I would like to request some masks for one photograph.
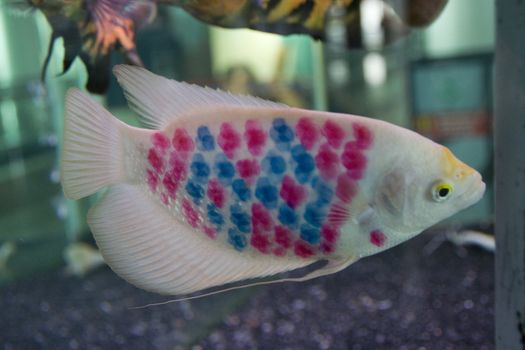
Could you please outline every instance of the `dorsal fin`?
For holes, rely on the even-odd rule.
[[[286,105],[261,99],[256,97],[235,95],[222,91],[176,81],[154,74],[143,68],[129,65],[116,65],[113,71],[124,92],[130,106],[134,110],[141,116],[141,121],[147,128],[160,129],[164,127],[174,119],[204,106],[233,106],[279,108],[286,108]]]

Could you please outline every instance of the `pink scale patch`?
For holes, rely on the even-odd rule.
[[[267,232],[271,230],[273,226],[273,222],[272,217],[269,211],[260,203],[253,203],[251,209],[252,217],[251,215],[253,231],[256,232]]]
[[[334,227],[330,225],[324,225],[321,229],[321,235],[324,241],[332,244],[335,243],[339,236],[339,231]]]
[[[375,230],[371,232],[370,233],[369,237],[370,239],[370,243],[378,247],[383,247],[386,241],[386,239],[387,239],[385,234],[379,230]]]
[[[169,203],[169,198],[167,194],[165,193],[161,193],[161,200],[163,204],[168,205]]]
[[[301,204],[306,198],[307,193],[304,187],[296,183],[294,179],[288,175],[283,178],[281,186],[280,193],[281,198],[292,208],[295,208]]]
[[[164,133],[160,132],[155,132],[152,137],[153,145],[162,152],[166,151],[169,148],[170,142],[168,138]]]
[[[224,123],[221,125],[220,132],[218,138],[218,143],[225,153],[227,157],[231,159],[234,158],[235,153],[236,149],[240,147],[241,143],[241,139],[239,134],[230,123]]]
[[[280,246],[273,248],[273,254],[276,256],[281,257],[286,255],[286,249]]]
[[[336,191],[336,195],[339,199],[345,203],[350,203],[353,198],[357,192],[357,185],[355,181],[347,174],[342,174],[337,177]]]
[[[243,159],[245,160],[241,160],[237,161],[236,165],[237,171],[242,178],[247,179],[257,176],[260,172],[260,166],[258,161],[254,159]]]
[[[148,157],[147,158],[149,163],[157,173],[161,172],[163,170],[164,164],[163,160],[154,148],[151,148],[148,153]]]
[[[363,149],[367,149],[372,145],[373,139],[373,134],[368,128],[361,124],[357,123],[353,123],[352,127],[353,129],[353,134],[358,148]]]
[[[195,146],[193,140],[185,129],[181,128],[177,128],[174,133],[173,140],[172,138],[172,143],[176,151],[183,153],[188,153],[193,151]]]
[[[285,249],[291,248],[293,240],[293,235],[292,231],[285,227],[280,225],[279,225],[275,227],[275,242],[280,246]]]
[[[339,158],[337,154],[332,150],[328,144],[323,144],[320,148],[318,153],[315,158],[316,166],[318,167],[321,177],[327,180],[333,179],[337,175],[338,171],[338,166]]]
[[[157,174],[150,169],[148,169],[146,175],[146,180],[151,191],[154,192],[156,191],[158,184],[159,179]]]
[[[186,160],[182,159],[179,153],[173,152],[170,158],[170,167],[171,165],[170,171],[169,171],[175,182],[180,182],[185,180],[187,176],[187,165]]]
[[[335,122],[330,120],[327,120],[324,125],[321,131],[322,134],[326,139],[329,145],[335,148],[339,148],[341,145],[345,136],[344,130]]]
[[[217,234],[216,230],[214,228],[207,226],[203,226],[203,232],[209,237],[213,239],[215,239]]]
[[[245,129],[244,136],[245,137],[248,149],[252,155],[257,156],[261,155],[265,145],[267,138],[267,133],[263,130],[258,122],[253,120],[248,120],[245,125]]]
[[[188,199],[184,198],[182,204],[182,210],[183,214],[187,221],[193,228],[197,228],[199,224],[200,216],[198,211],[196,210]]]
[[[355,143],[349,142],[345,145],[344,151],[341,156],[341,161],[344,166],[350,171],[351,171],[350,175],[352,178],[356,178],[351,174],[356,173],[361,173],[361,177],[367,163],[367,159],[360,150],[354,147]]]
[[[223,187],[220,182],[216,179],[213,179],[209,181],[207,192],[208,197],[212,202],[216,206],[219,208],[222,208],[224,204],[225,200],[225,191]]]
[[[251,245],[256,249],[262,253],[266,254],[270,252],[271,245],[272,243],[269,236],[261,234],[258,234],[254,232],[251,237],[250,242]]]
[[[309,150],[314,146],[317,141],[319,136],[319,132],[316,125],[311,119],[307,118],[301,118],[298,122],[296,126],[296,132],[299,139],[302,145],[308,150]]]
[[[314,247],[307,243],[301,240],[297,240],[299,241],[296,241],[294,247],[294,251],[295,255],[303,258],[307,258],[313,256],[315,253]]]
[[[322,253],[328,255],[328,254],[332,254],[335,250],[334,244],[326,242],[322,242],[319,248]]]
[[[168,196],[174,199],[176,198],[176,195],[178,187],[178,183],[179,183],[174,177],[172,173],[165,173],[164,177],[162,182],[167,192]]]

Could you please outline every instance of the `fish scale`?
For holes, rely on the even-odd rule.
[[[349,204],[356,191],[349,193],[348,188],[356,188],[359,179],[352,175],[352,171],[364,172],[366,166],[362,159],[366,159],[366,150],[372,145],[372,134],[366,127],[353,122],[343,126],[331,121],[322,124],[306,117],[301,118],[295,122],[288,122],[277,116],[264,124],[251,119],[241,122],[231,122],[198,126],[193,128],[177,128],[169,135],[162,132],[153,133],[151,147],[148,151],[148,167],[145,174],[145,179],[163,204],[169,207],[181,207],[185,222],[210,238],[222,240],[238,251],[250,250],[264,254],[272,254],[276,256],[293,255],[301,257],[328,256],[335,251],[339,234],[338,229],[344,222],[332,222],[329,215],[333,204],[340,202]],[[268,222],[262,229],[259,221],[262,214]],[[260,165],[260,169],[254,169],[253,164]]]

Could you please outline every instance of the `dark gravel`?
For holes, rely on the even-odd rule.
[[[172,349],[184,348],[203,349],[361,349],[427,350],[434,349],[488,350],[494,348],[493,320],[494,284],[493,271],[494,255],[475,248],[458,248],[446,242],[436,247],[433,234],[425,234],[387,252],[362,260],[340,273],[303,283],[290,283],[249,289],[203,299],[135,310],[128,308],[164,299],[155,295],[138,290],[118,278],[108,269],[99,270],[82,279],[68,277],[60,272],[40,276],[13,284],[0,290],[0,345],[2,349]]]

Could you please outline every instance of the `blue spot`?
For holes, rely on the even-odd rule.
[[[244,233],[249,233],[251,229],[250,221],[250,215],[243,211],[241,206],[237,205],[232,205],[230,208],[230,214],[231,212],[230,218],[231,222],[237,226],[238,230]]]
[[[219,154],[216,158],[215,166],[215,170],[218,178],[220,182],[227,185],[230,184],[235,174],[235,168],[232,163],[228,160],[224,154]]]
[[[192,161],[190,168],[191,171],[196,180],[201,183],[205,184],[207,181],[207,179],[210,174],[210,169],[207,163],[206,163],[202,154],[195,154]]]
[[[332,187],[318,177],[316,175],[312,181],[312,188],[314,189],[317,194],[317,201],[321,206],[330,204],[331,201],[334,193],[334,191]]]
[[[185,188],[187,192],[193,199],[196,204],[198,204],[203,197],[204,195],[204,190],[202,186],[197,183],[196,183],[194,179],[190,179],[187,183]]]
[[[197,130],[197,137],[196,141],[197,145],[197,148],[202,151],[209,151],[213,150],[215,146],[214,142],[214,138],[211,134],[207,126],[200,126]]]
[[[255,195],[261,202],[266,208],[271,209],[276,208],[278,200],[278,191],[277,187],[273,186],[268,178],[262,177],[257,181]]]
[[[212,203],[209,203],[207,207],[208,220],[213,224],[217,226],[217,227],[221,226],[224,222],[224,219],[218,208]]]
[[[292,129],[287,125],[283,118],[275,118],[272,124],[272,127],[270,131],[270,136],[275,143],[278,149],[283,151],[290,149],[290,144],[294,138],[294,133]]]
[[[303,216],[306,222],[313,226],[318,227],[320,227],[322,224],[326,215],[326,214],[319,205],[318,203],[309,203],[307,205]]]
[[[262,164],[263,170],[267,173],[271,173],[279,175],[283,174],[286,170],[286,163],[283,157],[280,156],[273,151],[270,151],[264,159],[263,158]]]
[[[320,239],[320,230],[307,224],[303,224],[301,227],[300,232],[300,238],[305,241],[311,244],[315,244],[319,243]]]
[[[241,179],[237,179],[233,181],[232,186],[233,191],[235,192],[241,201],[246,201],[250,199],[251,198],[251,194],[250,190],[245,181],[245,180]]]
[[[308,154],[302,145],[295,145],[291,151],[293,160],[296,162],[296,166],[294,170],[295,178],[296,176],[297,181],[301,183],[305,183],[309,179],[311,174],[315,168],[315,162],[312,156]]]
[[[278,216],[279,221],[284,225],[288,226],[292,228],[294,227],[297,222],[297,216],[294,210],[287,205],[285,204],[280,206]]]
[[[245,235],[241,234],[238,230],[234,228],[230,228],[228,232],[228,242],[238,251],[242,251],[247,245],[247,241]]]

